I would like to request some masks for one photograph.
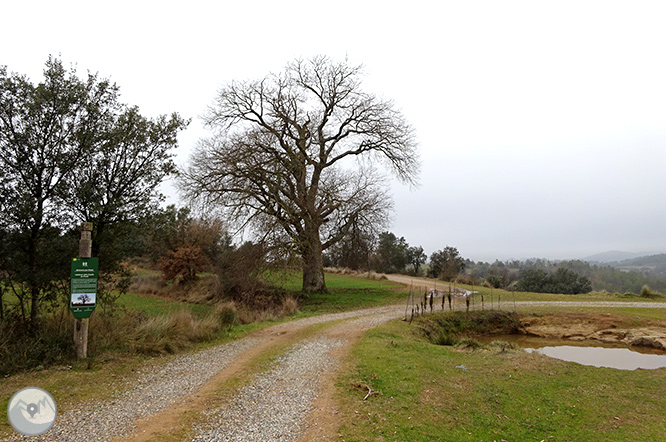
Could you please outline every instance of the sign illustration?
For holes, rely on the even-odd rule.
[[[71,268],[71,292],[70,309],[76,318],[86,318],[90,317],[96,306],[96,300],[98,276],[98,258],[73,258]]]

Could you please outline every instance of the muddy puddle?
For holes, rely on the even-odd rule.
[[[597,367],[605,367],[625,370],[648,369],[666,368],[666,352],[654,349],[639,347],[628,347],[618,344],[610,344],[593,341],[574,341],[562,339],[552,339],[531,337],[520,335],[504,335],[483,338],[481,342],[488,343],[494,340],[501,340],[514,343],[529,352],[538,353],[561,360]]]

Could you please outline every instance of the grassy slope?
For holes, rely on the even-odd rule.
[[[300,310],[305,313],[310,312],[315,312],[319,313],[328,312],[344,311],[405,302],[407,295],[404,287],[400,284],[388,281],[377,281],[335,274],[330,274],[325,277],[330,294],[313,294],[303,301]]]
[[[340,379],[340,403],[344,405],[341,413],[344,424],[340,429],[341,441],[501,441],[661,441],[666,430],[666,385],[663,381],[666,369],[627,371],[583,366],[517,350],[503,353],[496,351],[463,352],[451,347],[433,345],[421,338],[414,327],[400,321],[395,321],[370,331],[354,349],[353,365]],[[382,393],[363,400],[367,390],[360,391],[350,385],[366,384]]]
[[[329,293],[321,294],[312,294],[302,298],[300,292],[302,285],[301,275],[295,271],[275,276],[267,276],[268,281],[285,289],[287,293],[299,298],[299,310],[306,315],[338,312],[406,302],[408,294],[405,287],[401,284],[385,280],[374,280],[353,276],[337,274],[326,274],[326,285]]]

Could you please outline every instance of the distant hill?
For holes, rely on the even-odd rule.
[[[609,265],[615,268],[626,271],[635,271],[661,277],[666,277],[666,254],[654,254],[656,255],[643,256],[635,258],[622,260],[623,261],[609,263]]]
[[[650,255],[655,255],[656,252],[637,252],[614,251],[608,251],[589,256],[581,259],[584,261],[595,263],[610,263],[619,262]]]

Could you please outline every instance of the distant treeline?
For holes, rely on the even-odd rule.
[[[651,289],[666,293],[666,278],[661,277],[639,271],[630,271],[608,265],[598,265],[579,260],[561,261],[551,261],[543,259],[530,259],[523,261],[497,261],[493,263],[479,262],[475,263],[469,259],[465,263],[466,273],[471,277],[479,281],[486,280],[496,287],[508,287],[513,281],[518,281],[526,275],[533,275],[532,270],[540,270],[548,274],[553,274],[560,269],[566,269],[582,277],[588,278],[591,283],[592,290],[622,293],[640,293],[644,285],[648,285]]]
[[[666,254],[650,256],[603,265],[580,260],[556,261],[541,259],[516,260],[488,262],[476,262],[463,258],[455,247],[447,246],[427,256],[421,246],[412,246],[404,238],[387,231],[377,234],[351,229],[346,237],[324,253],[325,266],[363,270],[372,270],[382,273],[399,273],[417,276],[427,276],[444,280],[516,290],[550,293],[567,293],[574,294],[599,291],[640,294],[646,284],[652,290],[666,293]]]

